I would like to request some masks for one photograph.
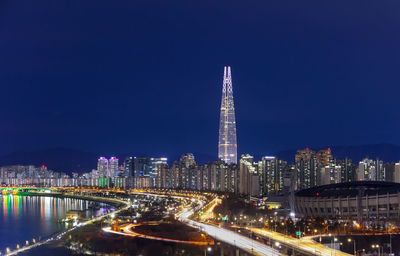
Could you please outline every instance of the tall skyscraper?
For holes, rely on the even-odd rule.
[[[218,148],[218,158],[222,160],[228,164],[232,163],[237,164],[237,144],[236,127],[235,114],[232,85],[231,70],[229,66],[224,67],[224,72],[223,83],[222,96],[220,116],[219,139]]]

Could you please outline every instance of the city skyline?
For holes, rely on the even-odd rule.
[[[361,161],[357,162],[347,157],[339,158],[328,148],[315,151],[309,148],[298,149],[295,156],[295,164],[274,156],[264,156],[260,159],[248,154],[241,155],[239,164],[226,163],[220,159],[203,164],[197,162],[195,156],[190,153],[183,153],[179,159],[173,159],[173,163],[169,163],[167,158],[136,156],[126,157],[122,163],[115,157],[98,157],[97,162],[97,169],[93,167],[83,173],[76,172],[70,173],[61,172],[58,170],[49,169],[44,165],[40,166],[17,164],[19,165],[0,166],[0,184],[10,186],[42,186],[47,187],[90,186],[122,188],[145,188],[205,190],[211,190],[253,196],[263,196],[277,194],[287,194],[292,190],[302,190],[325,185],[364,181],[395,182],[400,184],[400,162],[385,162],[377,158],[364,157]]]

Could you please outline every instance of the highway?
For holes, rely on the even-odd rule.
[[[204,232],[218,240],[237,247],[250,253],[258,255],[281,255],[280,252],[266,245],[227,229],[212,225],[194,221],[189,218],[193,213],[204,205],[204,202],[199,200],[200,206],[196,209],[185,208],[178,216],[179,220],[193,227],[201,229]],[[260,228],[246,228],[254,233],[280,243],[301,252],[305,254],[320,256],[350,256],[352,255],[325,246],[311,239],[299,239],[287,236],[283,234]],[[210,208],[204,214],[209,216],[210,213],[220,201],[218,199],[214,199]],[[148,195],[152,195],[152,193],[148,193]]]
[[[266,245],[244,236],[229,230],[219,227],[199,222],[194,221],[189,218],[195,211],[199,209],[203,206],[205,202],[197,199],[200,205],[197,209],[184,208],[184,210],[178,214],[177,213],[178,220],[190,226],[201,230],[217,240],[231,245],[253,254],[263,256],[277,256],[281,255],[280,252]],[[158,194],[145,192],[146,193],[140,193],[151,196],[155,196]],[[214,204],[211,208],[213,210],[215,204],[219,204],[217,199]]]
[[[253,254],[258,255],[266,255],[270,256],[277,255],[281,255],[278,251],[266,245],[246,237],[238,234],[232,231],[219,227],[199,222],[194,221],[188,218],[193,214],[194,211],[186,208],[185,210],[181,212],[178,219],[192,227],[201,229],[201,230],[217,240],[234,246]]]
[[[246,228],[256,234],[269,238],[282,244],[287,245],[296,250],[299,250],[306,253],[311,255],[326,256],[351,256],[351,255],[325,246],[311,239],[299,239],[287,236],[277,232],[270,231],[265,229],[257,228]]]

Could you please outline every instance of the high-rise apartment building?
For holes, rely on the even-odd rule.
[[[333,158],[332,153],[330,148],[326,148],[328,149],[323,149],[318,151],[316,155],[317,161],[319,166],[322,167],[330,165],[333,161]]]
[[[211,164],[206,164],[202,166],[201,171],[201,175],[202,175],[201,179],[202,185],[201,185],[203,190],[211,190]]]
[[[240,160],[239,171],[239,188],[238,192],[241,194],[247,195],[258,196],[260,192],[259,189],[259,176],[257,172],[257,165],[254,164],[254,159],[252,156],[248,155],[242,155]]]
[[[390,182],[394,182],[395,178],[395,169],[396,163],[392,162],[387,162],[389,163],[384,163],[385,177],[385,179],[383,180]]]
[[[195,178],[196,172],[196,164],[194,156],[192,153],[186,153],[181,156],[181,157],[176,167],[179,168],[179,178],[181,186],[179,186],[188,189],[194,189],[196,185],[196,176]]]
[[[134,177],[137,178],[146,175],[148,171],[149,159],[148,157],[138,156],[139,157],[134,157]]]
[[[114,177],[118,176],[119,170],[119,159],[115,157],[111,157],[108,162],[109,164],[108,177]]]
[[[150,158],[146,169],[145,176],[147,176],[153,179],[153,184],[156,184],[157,170],[157,166],[160,165],[167,165],[168,158]]]
[[[192,153],[186,153],[181,156],[180,161],[183,165],[183,166],[187,168],[196,164],[194,156]]]
[[[156,165],[155,170],[156,168],[156,173],[155,186],[158,188],[172,188],[170,173],[171,173],[169,168],[168,165],[168,164],[163,163],[165,164],[160,164]]]
[[[226,167],[227,164],[223,161],[219,159],[220,160],[218,160],[211,164],[210,168],[210,185],[211,185],[210,189],[213,190],[217,191],[221,191],[222,184],[225,174],[225,170],[227,166]]]
[[[393,182],[400,183],[400,162],[396,163],[395,164],[393,178]]]
[[[126,177],[132,177],[134,173],[134,158],[132,157],[127,157],[124,162],[124,173]]]
[[[382,161],[378,159],[376,161],[368,158],[366,158],[359,162],[359,164],[357,170],[357,179],[361,181],[363,180],[370,181],[384,181],[385,179],[385,169]]]
[[[100,157],[98,160],[97,169],[99,177],[106,177],[108,174],[108,159],[107,159],[104,157]]]
[[[332,164],[331,165],[327,165],[323,167],[320,169],[321,175],[320,185],[325,185],[329,184],[340,183],[342,182],[341,177],[342,179],[341,172],[341,166],[337,166]]]
[[[232,84],[231,69],[230,66],[224,67],[224,73],[223,82],[222,97],[220,113],[219,135],[218,152],[218,158],[222,160],[228,164],[232,163],[237,164],[237,143],[236,126],[235,113]]]
[[[179,161],[175,161],[172,166],[171,171],[171,178],[172,188],[176,188],[195,189],[197,181],[196,177],[198,170],[193,154],[189,153],[186,153],[181,156]]]
[[[356,180],[356,170],[357,166],[352,163],[352,160],[346,157],[347,158],[341,159],[336,159],[335,158],[334,163],[336,166],[340,166],[341,172],[341,182],[351,182],[355,180]]]
[[[260,178],[260,190],[262,194],[278,194],[282,192],[284,185],[284,173],[287,168],[287,162],[272,156],[264,156],[258,164],[258,170]]]
[[[318,170],[318,164],[316,156],[315,151],[313,151],[308,148],[302,150],[298,150],[296,156],[295,155],[296,173],[297,189],[303,189],[312,187],[317,186],[319,177]]]

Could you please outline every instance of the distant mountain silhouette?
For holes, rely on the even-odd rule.
[[[367,145],[360,145],[338,146],[330,146],[332,153],[336,158],[341,159],[347,157],[353,160],[353,162],[358,162],[364,158],[367,157],[374,159],[378,158],[386,162],[398,162],[400,159],[400,146],[391,144],[371,144]],[[294,162],[295,155],[297,150],[288,150],[284,151],[276,152],[276,156],[285,160],[289,162]],[[310,148],[316,151],[325,148],[329,146],[321,148]]]
[[[170,155],[168,160],[169,164],[173,164],[172,163],[179,160],[181,156],[185,153],[191,153],[194,155],[196,163],[201,164],[210,163],[215,161],[216,159],[217,161],[217,156],[209,155],[211,154],[206,154],[198,152],[183,152],[179,154],[172,154]]]
[[[50,169],[55,171],[68,173],[75,172],[82,173],[97,168],[97,159],[99,155],[94,153],[71,149],[61,148],[52,148],[48,149],[22,152],[16,152],[0,156],[0,166],[13,165],[33,165],[38,166],[45,165]],[[400,146],[391,144],[373,144],[369,145],[347,146],[330,146],[333,155],[339,159],[347,157],[357,162],[366,157],[369,157],[374,159],[378,158],[386,162],[396,162],[400,160]],[[295,155],[297,150],[288,150],[278,152],[274,155],[291,163],[294,162]],[[213,155],[193,152],[197,163],[203,164],[217,160]],[[182,154],[173,153],[175,154],[168,154],[168,161],[170,165],[179,159]],[[128,154],[118,154],[117,156],[120,160],[121,165]],[[261,159],[262,155],[254,155],[256,161]],[[146,156],[146,154],[129,154],[132,156]],[[311,148],[316,151],[323,148]],[[157,158],[157,155],[152,156]]]
[[[11,165],[32,165],[39,166],[44,165],[48,167],[48,169],[60,172],[64,172],[68,173],[75,172],[88,171],[97,168],[97,159],[98,155],[91,153],[77,150],[62,148],[51,148],[42,150],[21,152],[14,152],[6,155],[0,156],[0,166]]]
[[[33,151],[23,151],[15,152],[1,156],[0,157],[0,166],[15,165],[29,165],[40,166],[45,165],[49,169],[54,171],[63,172],[70,174],[73,172],[81,173],[90,171],[97,168],[97,159],[99,155],[94,153],[65,148],[50,148],[46,149]],[[197,162],[203,164],[203,163],[215,160],[210,155],[198,153],[193,153]],[[139,156],[160,157],[164,157],[164,155],[151,155],[138,153],[132,154],[127,154],[125,153],[116,155],[120,160],[120,164],[122,164],[127,156]],[[175,161],[179,159],[182,154],[172,154],[167,158],[170,165]],[[111,157],[111,155],[103,155],[106,157]]]

